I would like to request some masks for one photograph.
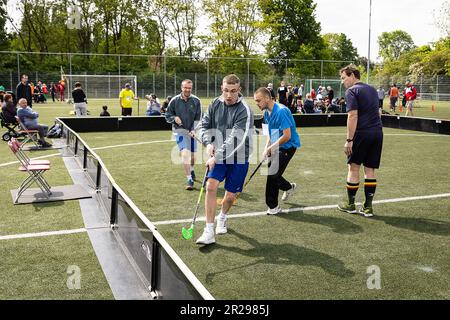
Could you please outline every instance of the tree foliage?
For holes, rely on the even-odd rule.
[[[415,48],[414,42],[411,37],[407,32],[400,30],[396,30],[391,32],[384,32],[378,37],[379,51],[379,56],[385,60],[395,60],[399,58],[403,53],[410,51]]]

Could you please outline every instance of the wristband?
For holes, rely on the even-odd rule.
[[[352,139],[346,139],[347,142],[352,142],[354,140]]]

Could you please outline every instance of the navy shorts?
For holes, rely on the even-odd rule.
[[[364,165],[365,167],[378,169],[380,165],[383,141],[383,134],[382,130],[375,130],[371,131],[358,131],[355,135],[353,141],[352,154],[348,158],[347,164],[354,163],[360,165]]]
[[[242,164],[216,164],[213,169],[213,170],[208,173],[208,178],[212,178],[217,180],[221,183],[226,178],[225,185],[225,190],[229,192],[234,193],[241,192],[243,187],[244,183],[249,167],[249,162]]]
[[[197,150],[197,144],[195,139],[188,135],[177,134],[175,135],[177,144],[180,151],[184,150],[185,149],[189,150],[191,152],[196,152]]]

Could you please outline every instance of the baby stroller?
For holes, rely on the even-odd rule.
[[[17,128],[19,124],[18,122],[12,123],[8,122],[2,112],[0,112],[0,114],[1,126],[9,130],[2,135],[2,140],[6,141],[6,142],[10,140],[12,138],[18,138],[23,136],[22,134],[16,131],[16,128],[19,129],[21,128]]]

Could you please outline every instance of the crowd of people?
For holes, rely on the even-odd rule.
[[[326,113],[346,113],[345,97],[335,97],[334,89],[330,86],[320,86],[316,89],[312,88],[310,92],[304,93],[304,84],[292,86],[291,84],[286,85],[286,81],[281,81],[280,86],[275,93],[272,82],[267,85],[267,87],[273,100],[276,101],[285,106],[290,110],[292,114],[298,113],[303,114]]]

